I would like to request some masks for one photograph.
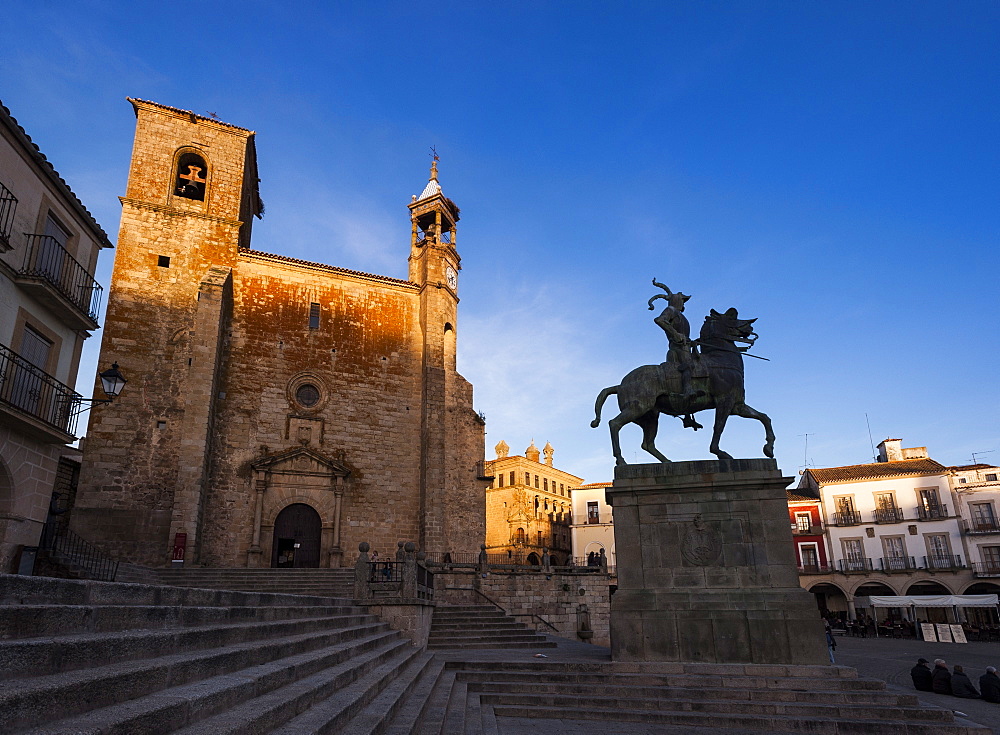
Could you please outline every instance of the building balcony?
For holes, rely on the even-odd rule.
[[[879,560],[880,571],[887,573],[908,572],[914,571],[918,568],[915,562],[915,558],[911,556],[905,556],[903,557],[884,557]]]
[[[992,561],[986,562],[972,562],[973,572],[975,577],[1000,577],[1000,562]]]
[[[793,536],[820,535],[823,533],[822,525],[800,526],[792,524],[791,529]]]
[[[14,213],[18,199],[0,182],[0,252],[7,252],[10,248],[9,239]]]
[[[845,574],[860,573],[867,573],[873,571],[873,566],[871,558],[861,558],[859,559],[843,559],[837,560],[837,565],[838,571]]]
[[[964,569],[966,566],[962,564],[961,555],[938,555],[936,556],[927,556],[923,557],[923,565],[925,569],[932,570],[949,570]]]
[[[860,525],[862,524],[862,520],[860,512],[854,511],[841,511],[833,514],[830,525],[839,526],[849,526]]]
[[[996,519],[984,520],[986,521],[968,520],[961,520],[962,533],[970,535],[1000,534],[1000,524]]]
[[[802,565],[798,566],[798,573],[801,575],[817,575],[830,574],[836,571],[834,567],[827,565],[813,564],[815,565]]]
[[[917,519],[921,521],[928,521],[943,520],[949,518],[948,509],[946,504],[933,504],[935,505],[920,506],[915,509],[917,515]]]
[[[74,329],[91,330],[98,328],[97,318],[103,289],[92,276],[54,237],[35,234],[26,234],[27,244],[23,265],[16,273],[14,280],[20,287],[59,316],[66,325]]]
[[[884,524],[899,523],[904,521],[903,511],[899,507],[878,508],[872,512],[874,524]]]
[[[79,394],[21,357],[9,348],[0,343],[0,414],[18,425],[19,429],[44,441],[52,443],[68,443],[74,439],[79,412],[78,408],[82,399]]]

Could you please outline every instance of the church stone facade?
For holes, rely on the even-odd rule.
[[[424,191],[410,203],[411,240],[407,281],[259,252],[251,248],[251,222],[262,214],[253,131],[152,102],[130,100],[138,120],[103,336],[101,364],[117,361],[131,382],[118,401],[92,413],[72,527],[85,538],[129,561],[162,567],[182,558],[186,564],[237,567],[349,565],[361,540],[389,552],[402,540],[413,540],[430,553],[474,551],[485,536],[484,424],[472,405],[472,387],[456,370],[459,255],[455,245],[459,208],[441,192],[435,163]]]

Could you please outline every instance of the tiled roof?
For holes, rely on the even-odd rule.
[[[199,115],[190,110],[186,110],[139,98],[134,98],[128,97],[127,100],[134,105],[137,103],[147,104],[162,109],[182,114],[191,116],[199,120],[213,123],[249,133],[254,135],[254,131],[242,127],[227,123],[215,118]]]
[[[996,466],[982,463],[978,463],[976,464],[958,466],[950,466],[946,469],[957,471],[967,471],[989,469],[993,468]]]
[[[803,490],[807,492],[808,488],[797,488],[793,489],[786,489],[786,494],[788,502],[815,501],[819,501],[819,497],[815,496],[802,494]]]
[[[591,483],[578,486],[574,489],[582,489],[605,488],[612,487],[613,483],[609,482],[600,482],[598,483]]]
[[[370,280],[374,280],[418,289],[418,285],[410,281],[357,271],[299,259],[280,255],[263,252],[240,247],[239,254],[261,259],[270,260],[299,265],[331,272],[355,276]]]
[[[877,479],[889,477],[911,475],[944,473],[947,468],[934,460],[927,458],[915,459],[854,465],[830,468],[814,468],[806,470],[819,484],[868,479]]]
[[[16,138],[20,138],[20,142],[28,154],[32,156],[55,186],[63,190],[67,198],[67,203],[90,225],[99,245],[108,248],[113,246],[104,230],[96,221],[93,216],[71,189],[65,180],[59,174],[31,138],[11,114],[9,109],[0,102],[0,122],[5,123]]]
[[[429,180],[422,193],[417,198],[417,202],[427,198],[441,193],[442,190],[439,184],[436,180]]]

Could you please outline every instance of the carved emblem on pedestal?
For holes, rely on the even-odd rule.
[[[692,564],[699,566],[709,566],[717,563],[721,554],[722,548],[721,538],[717,530],[707,524],[702,518],[701,514],[697,514],[694,518],[683,538],[681,546],[681,552],[685,560]]]

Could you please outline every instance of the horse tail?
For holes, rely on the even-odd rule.
[[[591,423],[592,428],[599,426],[601,418],[601,411],[604,403],[608,397],[613,394],[617,394],[620,388],[620,385],[616,385],[602,390],[597,398],[595,408],[596,417]]]

